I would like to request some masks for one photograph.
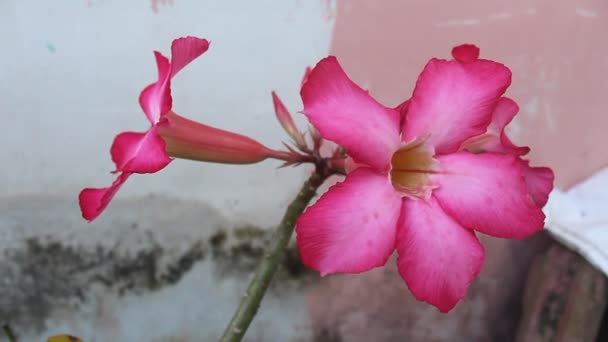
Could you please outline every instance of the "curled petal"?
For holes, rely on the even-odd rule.
[[[146,132],[124,132],[116,136],[111,148],[111,153],[112,159],[116,165],[116,171],[135,173],[153,173],[162,169],[171,162],[171,158],[167,154],[165,150],[165,143],[162,138],[158,135],[157,127],[153,126]]]
[[[550,168],[546,167],[530,167],[528,161],[524,160],[520,160],[520,162],[529,194],[536,205],[541,208],[547,203],[549,195],[553,188],[554,174]]]
[[[208,126],[182,117],[173,112],[169,112],[158,125],[158,131],[165,143],[165,147],[168,154],[173,157],[201,161],[232,164],[245,164],[256,163],[268,158],[274,158],[289,161],[291,157],[290,153],[271,150],[258,142],[246,136]]]
[[[171,58],[171,71],[170,78],[174,77],[178,72],[195,59],[207,51],[210,45],[208,40],[190,36],[175,39],[172,43],[171,50],[172,55]]]
[[[110,187],[102,188],[86,188],[81,191],[79,195],[79,204],[83,218],[89,221],[91,221],[98,217],[108,205],[112,198],[128,178],[131,173],[121,173],[115,180]]]
[[[384,265],[394,249],[396,228],[402,201],[400,195],[395,192],[385,176],[374,172],[367,168],[360,168],[347,175],[345,181],[332,186],[316,203],[305,211],[297,221],[296,230],[298,247],[304,264],[320,272],[322,276],[334,273],[359,273]]]
[[[158,81],[149,85],[140,93],[139,102],[141,107],[152,125],[158,122],[162,114],[163,114],[170,110],[172,106],[172,101],[170,87],[170,79],[171,67],[168,59],[159,52],[155,51],[154,53],[156,60],[158,71]]]
[[[470,44],[464,44],[454,47],[452,50],[452,56],[458,61],[462,63],[468,63],[476,61],[479,58],[480,50],[477,46]]]
[[[432,59],[428,63],[419,77],[405,117],[402,136],[404,141],[410,141],[418,137],[429,135],[429,143],[434,146],[437,153],[442,154],[456,151],[467,138],[484,133],[490,123],[496,103],[511,82],[511,71],[503,65],[492,61],[479,59],[469,63]]]
[[[428,200],[405,200],[398,228],[396,247],[399,255],[397,262],[399,271],[413,295],[420,301],[424,301],[437,307],[441,312],[448,312],[464,297],[471,282],[481,271],[484,258],[484,249],[472,231],[464,228],[442,210],[433,197]]]
[[[509,98],[503,97],[498,102],[493,114],[491,123],[487,131],[495,136],[499,137],[500,144],[497,144],[498,148],[494,151],[488,150],[489,152],[508,153],[520,156],[526,154],[530,151],[529,147],[520,147],[513,144],[506,134],[506,127],[513,119],[519,110],[519,107],[516,102]]]
[[[473,154],[465,151],[436,157],[439,161],[442,172],[433,175],[434,180],[439,184],[439,188],[435,189],[433,193],[441,207],[458,222],[465,227],[476,230],[495,237],[512,238],[524,238],[543,229],[545,216],[540,208],[530,199],[519,158],[512,155],[504,155],[491,153]]]
[[[171,49],[172,51],[171,62],[159,52],[154,51],[158,70],[158,81],[146,87],[141,93],[139,99],[140,106],[150,121],[153,125],[159,121],[162,116],[172,108],[172,102],[170,85],[171,79],[175,75],[188,64],[206,51],[210,45],[207,40],[194,37],[184,37],[173,41]]]
[[[519,147],[512,143],[506,134],[505,128],[512,120],[517,113],[519,108],[515,101],[506,97],[502,97],[498,102],[492,116],[492,121],[484,134],[470,138],[463,142],[460,148],[462,150],[467,150],[473,152],[484,152],[507,153],[518,155],[525,155],[531,150],[527,147]]]
[[[501,97],[497,102],[496,107],[492,115],[492,121],[488,127],[488,131],[494,134],[498,135],[499,133],[503,132],[506,127],[513,119],[518,112],[519,111],[519,107],[515,101],[509,98],[505,97]]]
[[[346,147],[348,154],[361,162],[380,170],[387,170],[392,153],[399,145],[399,114],[396,110],[383,106],[375,100],[366,92],[349,79],[334,56],[330,56],[320,61],[311,72],[301,91],[304,107],[304,113],[325,139],[331,140],[342,146]]]

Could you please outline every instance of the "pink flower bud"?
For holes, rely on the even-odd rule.
[[[248,164],[260,162],[268,158],[275,158],[283,160],[290,159],[289,153],[273,150],[246,136],[208,126],[185,118],[171,111],[167,113],[163,120],[158,125],[158,133],[164,141],[167,154],[173,157],[201,161],[231,164]]]
[[[281,125],[288,134],[293,140],[297,147],[301,150],[306,150],[306,144],[305,139],[303,135],[297,128],[290,113],[289,112],[276,93],[273,90],[272,95],[273,103],[276,116]]]

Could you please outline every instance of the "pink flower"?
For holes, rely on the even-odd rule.
[[[206,40],[194,37],[187,37],[174,40],[171,47],[172,54],[171,61],[157,51],[154,52],[158,70],[158,81],[147,86],[140,94],[139,102],[152,127],[145,132],[124,132],[116,136],[111,148],[111,155],[116,167],[114,173],[118,173],[118,178],[107,188],[84,188],[79,195],[79,202],[83,218],[90,221],[99,216],[119,189],[133,173],[153,173],[162,169],[172,161],[170,156],[201,161],[238,164],[256,163],[270,157],[290,161],[297,156],[293,154],[269,149],[251,138],[198,123],[180,116],[172,111],[171,80],[178,72],[208,49],[210,43]]]
[[[333,186],[297,220],[297,241],[304,264],[321,272],[322,276],[334,273],[360,273],[385,264],[393,251],[397,250],[399,272],[414,296],[435,306],[442,312],[448,312],[465,296],[468,286],[481,270],[485,252],[474,231],[502,238],[524,238],[543,229],[544,215],[542,209],[552,188],[553,174],[548,168],[531,168],[519,157],[525,150],[516,147],[502,135],[504,127],[517,111],[512,100],[501,97],[511,82],[511,71],[502,64],[478,58],[479,50],[470,44],[453,49],[454,60],[431,59],[419,77],[412,98],[395,109],[383,106],[348,78],[334,57],[328,57],[316,64],[301,92],[305,114],[323,137],[344,146],[351,158],[349,172],[344,181]],[[485,135],[492,144],[479,144],[474,154],[466,150],[473,138]],[[405,114],[401,121],[400,110]]]
[[[139,102],[151,125],[150,129],[145,132],[124,132],[116,136],[111,148],[112,159],[116,166],[115,173],[120,173],[110,187],[102,188],[84,188],[79,195],[79,202],[83,217],[88,220],[93,220],[105,209],[114,195],[129,177],[132,173],[153,173],[162,169],[172,161],[165,150],[165,144],[158,132],[158,125],[164,117],[172,108],[172,101],[170,84],[173,77],[188,64],[207,50],[209,46],[208,40],[191,37],[186,37],[174,40],[171,47],[172,53],[172,58],[171,62],[158,51],[154,52],[158,69],[158,81],[147,86],[142,92],[139,98]]]

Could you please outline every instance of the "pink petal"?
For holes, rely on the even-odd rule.
[[[341,67],[335,57],[331,56],[320,61],[311,72],[301,91],[304,107],[304,113],[325,139],[331,140],[347,148],[349,154],[359,161],[381,170],[387,169],[392,153],[400,145],[399,132],[399,114],[396,110],[383,106],[375,100],[365,91],[350,80]]]
[[[405,200],[401,217],[399,223],[396,246],[399,256],[397,261],[399,271],[413,295],[420,301],[424,301],[437,307],[441,312],[448,312],[464,297],[471,282],[481,271],[484,258],[484,249],[473,232],[464,228],[442,210],[435,200],[431,197],[429,201],[419,200]]]
[[[304,75],[303,75],[300,86],[303,87],[304,85],[307,81],[310,74],[312,70],[308,65],[305,69]]]
[[[528,191],[535,204],[541,208],[547,203],[549,195],[553,188],[554,174],[550,168],[544,167],[530,167],[528,161],[524,160],[519,160],[522,167]]]
[[[452,49],[452,56],[458,61],[462,63],[468,63],[473,62],[479,58],[480,51],[478,47],[474,45],[470,44],[462,44],[464,45],[457,46]]]
[[[298,247],[304,264],[320,272],[322,276],[334,273],[359,273],[384,265],[394,250],[396,227],[402,201],[400,195],[394,191],[386,176],[374,172],[367,168],[360,168],[347,175],[345,181],[332,186],[319,200],[299,217],[296,228]]]
[[[136,132],[124,132],[116,136],[111,148],[111,153],[112,159],[116,165],[116,171],[135,173],[153,173],[162,169],[171,162],[171,158],[167,154],[165,150],[165,143],[157,132],[157,127],[154,125],[151,129],[144,133]]]
[[[432,192],[441,207],[458,222],[465,227],[477,230],[492,236],[508,238],[524,238],[543,229],[545,216],[540,208],[532,202],[528,195],[528,191],[519,159],[512,155],[504,155],[491,153],[475,154],[464,151],[436,157],[439,161],[442,172],[434,175],[435,180],[440,186]]]
[[[171,78],[193,60],[205,52],[209,48],[209,43],[207,40],[194,37],[187,37],[174,40],[171,47],[172,53],[171,62],[159,52],[154,52],[156,59],[158,71],[158,81],[146,87],[141,93],[139,99],[140,104],[144,112],[152,124],[157,123],[163,115],[172,108],[172,102],[170,84]]]
[[[208,50],[209,46],[209,42],[205,39],[189,36],[176,39],[172,42],[171,50],[172,54],[171,59],[171,79],[188,64]]]
[[[491,120],[496,103],[511,82],[511,71],[501,64],[486,60],[478,60],[468,63],[431,59],[419,77],[405,117],[403,129],[403,141],[411,141],[418,137],[429,136],[429,143],[434,146],[438,154],[450,153],[457,150],[460,145],[465,139],[484,133]]]
[[[91,221],[98,217],[108,205],[113,197],[122,185],[127,180],[130,175],[129,173],[121,173],[112,184],[110,187],[102,188],[86,188],[81,191],[79,195],[79,204],[83,218],[89,221]]]
[[[481,135],[470,138],[463,142],[460,149],[465,149],[474,152],[485,152],[508,153],[518,155],[525,155],[531,150],[527,147],[519,147],[512,143],[506,134],[505,128],[512,120],[519,110],[517,103],[509,98],[503,97],[498,100],[495,110],[492,115],[492,121],[488,127],[487,132]]]
[[[406,116],[410,101],[410,99],[408,99],[403,102],[396,107],[394,108],[399,112],[400,116],[400,125],[398,126],[402,127]]]
[[[154,53],[156,60],[158,71],[158,81],[149,85],[140,93],[139,102],[142,109],[148,118],[152,125],[158,122],[163,114],[170,110],[172,106],[172,101],[170,87],[170,78],[171,68],[168,59],[159,52],[155,51]]]
[[[496,107],[492,115],[492,121],[488,127],[488,131],[492,133],[497,134],[503,131],[507,125],[511,122],[519,110],[519,107],[515,101],[509,98],[505,97],[501,97],[497,102]]]
[[[517,155],[524,155],[528,153],[530,149],[527,147],[519,147],[512,143],[506,134],[505,128],[513,119],[520,109],[516,102],[509,98],[503,97],[498,101],[492,117],[492,121],[489,126],[488,131],[499,137],[499,142],[500,150],[493,151],[491,150],[486,150],[490,152],[509,153]]]

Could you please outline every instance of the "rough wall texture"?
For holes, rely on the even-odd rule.
[[[87,341],[187,341],[214,340],[222,331],[246,285],[250,274],[262,254],[269,236],[268,230],[252,226],[235,226],[213,209],[199,202],[190,202],[160,197],[148,197],[120,201],[120,206],[106,218],[92,224],[84,224],[73,208],[72,201],[60,197],[25,196],[0,199],[0,224],[3,234],[0,244],[0,293],[0,321],[8,321],[23,341],[42,341],[44,336],[68,332],[83,337]],[[296,251],[292,248],[249,336],[251,341],[283,341],[297,337],[306,340],[310,330],[304,297],[307,287],[315,277],[300,264]]]

